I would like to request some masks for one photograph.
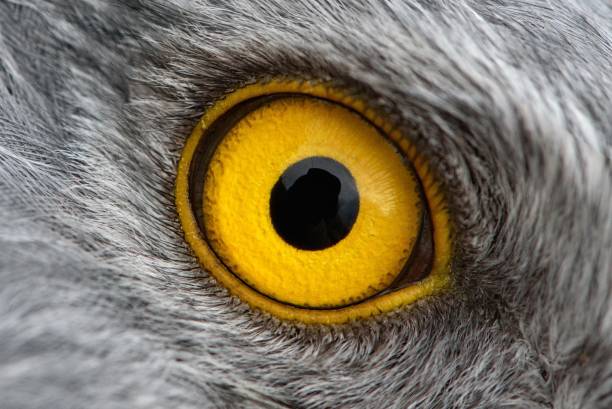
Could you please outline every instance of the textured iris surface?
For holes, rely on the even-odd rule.
[[[399,274],[406,263],[420,230],[423,214],[417,179],[395,147],[372,125],[358,115],[339,105],[313,98],[282,98],[266,104],[247,115],[232,128],[218,146],[211,160],[204,185],[203,205],[206,234],[214,250],[231,270],[252,287],[276,300],[300,306],[319,307],[341,306],[362,300],[388,287]],[[317,251],[303,250],[289,243],[275,230],[270,213],[270,196],[278,180],[289,166],[313,156],[332,158],[351,171],[359,194],[359,211],[352,227],[345,238],[334,245]]]

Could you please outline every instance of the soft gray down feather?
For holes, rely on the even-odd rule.
[[[401,0],[394,1],[0,0],[0,408],[33,408],[612,408],[612,7],[608,0]],[[186,137],[205,108],[228,91],[255,80],[280,76],[329,80],[357,92],[395,120],[429,157],[446,190],[457,236],[453,291],[399,312],[347,326],[313,328],[278,322],[228,296],[198,265],[182,237],[174,205],[173,189],[177,160]]]

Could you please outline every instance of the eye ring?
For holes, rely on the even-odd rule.
[[[451,237],[448,212],[438,184],[430,171],[426,160],[406,138],[360,99],[352,97],[325,83],[276,80],[247,86],[231,93],[207,110],[186,142],[178,167],[176,186],[176,203],[185,238],[203,267],[212,274],[215,279],[232,293],[256,308],[270,313],[282,319],[298,321],[309,324],[337,324],[395,310],[430,295],[436,294],[450,286]],[[265,295],[247,285],[224,264],[207,241],[201,225],[202,215],[198,207],[194,205],[194,198],[203,193],[193,191],[204,183],[192,183],[193,175],[200,173],[197,169],[198,164],[207,163],[201,158],[202,141],[214,133],[221,117],[233,113],[239,116],[250,110],[249,103],[264,98],[277,98],[282,95],[300,95],[329,101],[355,111],[377,127],[385,136],[399,148],[412,165],[421,184],[425,203],[429,210],[430,234],[434,249],[429,275],[419,282],[390,291],[385,291],[364,300],[337,308],[306,308],[281,302]],[[226,132],[217,128],[216,133],[222,135]]]

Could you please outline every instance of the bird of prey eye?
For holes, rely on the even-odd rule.
[[[69,408],[458,408],[611,409],[612,401],[612,4],[607,0],[0,0],[0,408]]]

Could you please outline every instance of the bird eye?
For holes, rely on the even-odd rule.
[[[403,135],[360,100],[347,96],[329,85],[290,81],[274,81],[245,87],[228,95],[207,111],[186,142],[179,165],[176,187],[176,204],[186,239],[203,267],[234,294],[253,306],[284,319],[313,323],[339,323],[393,310],[445,289],[450,285],[450,231],[444,199],[424,159]]]

